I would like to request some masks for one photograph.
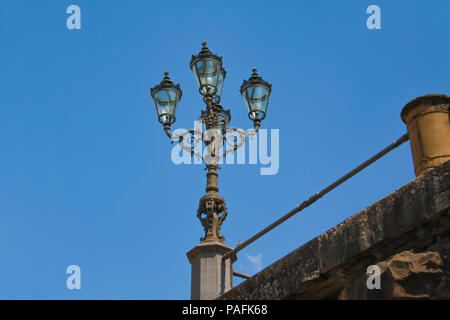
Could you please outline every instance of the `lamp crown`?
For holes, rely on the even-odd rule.
[[[202,43],[202,48],[199,53],[198,55],[192,55],[192,58],[190,64],[191,70],[192,68],[194,63],[199,60],[204,59],[215,59],[219,61],[221,66],[222,64],[222,57],[216,55],[210,51],[206,45],[208,44],[206,43],[208,42],[204,41]]]
[[[179,91],[179,96],[181,99],[182,93],[179,84],[175,85],[169,76],[169,71],[164,71],[164,77],[160,83],[154,87],[150,89],[152,97],[153,97],[156,92],[162,89],[174,89]]]
[[[269,83],[263,80],[261,76],[258,75],[256,66],[255,68],[254,66],[252,69],[253,72],[251,76],[248,80],[244,80],[241,86],[240,93],[241,91],[241,95],[245,89],[250,86],[257,85],[262,85],[268,87],[269,93],[270,93],[272,85]]]

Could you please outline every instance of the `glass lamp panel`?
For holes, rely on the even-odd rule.
[[[249,117],[253,120],[257,119],[261,119],[265,117],[268,102],[269,94],[268,88],[266,86],[254,85],[249,87],[245,90],[245,94],[244,98],[246,102],[249,114]]]
[[[221,67],[219,61],[212,59],[201,59],[194,64],[194,71],[200,90],[201,94],[206,95],[214,95],[217,90],[216,90],[218,83],[220,71]]]
[[[224,83],[224,71],[222,68],[221,71],[220,70],[219,75],[217,85],[217,91],[214,96],[212,101],[217,103],[220,102],[221,97],[223,89]]]
[[[159,119],[163,124],[170,124],[175,121],[176,109],[179,99],[179,92],[175,90],[171,89],[162,89],[155,93],[154,97]]]
[[[223,114],[219,114],[218,117],[218,121],[217,128],[223,132],[224,133],[226,131],[229,119]]]

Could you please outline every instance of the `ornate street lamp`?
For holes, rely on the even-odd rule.
[[[255,127],[259,127],[261,121],[265,118],[267,110],[268,103],[271,92],[271,84],[263,80],[257,73],[257,69],[253,67],[253,73],[247,82],[245,79],[242,85],[240,91],[244,98],[248,111],[248,115],[250,119],[254,121]]]
[[[159,122],[163,124],[167,134],[168,134],[170,138],[170,125],[174,123],[176,119],[176,110],[178,103],[181,98],[182,94],[179,84],[175,85],[168,76],[169,72],[165,71],[165,76],[159,85],[157,85],[151,89],[151,95],[154,100],[158,116]]]
[[[164,78],[160,84],[151,89],[151,94],[155,102],[159,120],[163,125],[166,133],[172,141],[178,141],[181,147],[196,156],[201,157],[206,161],[207,179],[206,194],[200,199],[197,216],[204,228],[205,234],[201,239],[201,244],[188,253],[191,263],[201,264],[202,260],[198,258],[209,244],[209,253],[213,252],[222,254],[232,249],[224,244],[224,237],[220,235],[220,228],[227,215],[227,208],[224,200],[219,194],[217,169],[220,159],[244,144],[246,136],[254,135],[258,131],[261,122],[266,116],[268,103],[271,91],[271,85],[263,80],[256,72],[255,67],[249,80],[244,80],[240,90],[247,106],[249,118],[254,122],[254,129],[246,131],[241,129],[228,127],[231,119],[230,111],[223,108],[220,103],[226,73],[222,65],[222,58],[212,53],[206,46],[206,42],[202,42],[203,47],[198,55],[193,55],[190,63],[190,67],[197,81],[206,109],[201,111],[199,119],[206,129],[203,133],[201,128],[190,130],[178,135],[173,135],[170,131],[170,127],[175,121],[176,108],[182,93],[179,85],[174,85],[166,72]],[[192,144],[201,140],[204,142],[210,153],[204,157],[196,152]],[[205,297],[204,292],[209,292],[193,284],[192,297],[200,299]],[[225,142],[234,147],[221,154],[220,148]],[[236,142],[236,135],[231,138],[225,136],[229,131],[240,136],[240,143]],[[194,277],[198,282],[199,277],[207,276],[202,274]],[[193,271],[202,269],[193,265]],[[201,137],[195,140],[195,136]],[[203,286],[205,281],[201,281]]]
[[[202,95],[207,96],[213,96],[217,92],[220,75],[222,71],[222,58],[212,53],[206,46],[206,41],[202,42],[203,47],[200,52],[197,56],[193,55],[190,64],[190,66],[195,76],[199,86],[199,90]]]

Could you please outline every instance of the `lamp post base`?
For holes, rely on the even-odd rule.
[[[202,242],[186,254],[192,266],[191,279],[191,300],[212,300],[225,293],[233,287],[232,280],[232,263],[237,259],[234,257],[230,258],[223,261],[222,257],[227,253],[234,249],[220,242],[206,241],[208,242]]]

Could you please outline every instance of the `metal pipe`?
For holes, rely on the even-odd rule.
[[[270,225],[259,232],[247,240],[225,255],[223,257],[224,260],[229,258],[236,254],[247,246],[267,233],[285,221],[293,216],[297,213],[308,207],[329,192],[368,166],[386,154],[391,151],[405,142],[409,139],[408,133],[406,133],[397,140],[366,161],[361,164],[357,167],[316,194],[312,196],[299,205],[294,209],[277,220]]]
[[[233,276],[235,276],[245,279],[249,279],[252,277],[248,275],[237,271],[235,270],[233,270]]]

